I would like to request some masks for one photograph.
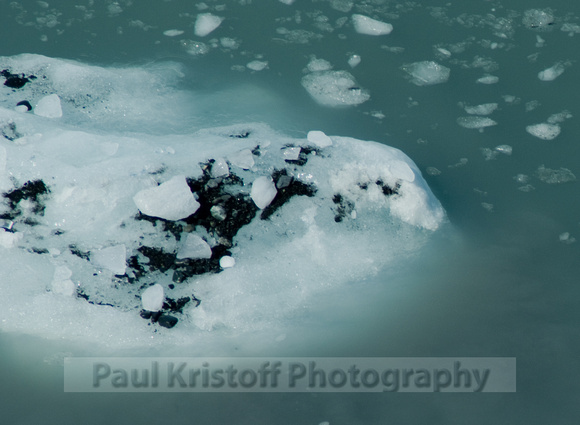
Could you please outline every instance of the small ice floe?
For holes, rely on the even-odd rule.
[[[229,175],[230,173],[229,167],[226,160],[223,158],[216,158],[213,163],[211,169],[211,175],[213,178],[224,177]]]
[[[248,149],[244,149],[228,156],[228,159],[232,165],[247,170],[252,168],[255,163],[254,158],[252,152]]]
[[[184,32],[183,30],[171,29],[172,30],[167,30],[163,32],[163,35],[170,37],[173,37],[178,36],[183,34]]]
[[[487,117],[473,116],[466,117],[459,117],[457,120],[457,124],[465,128],[470,129],[483,129],[483,128],[497,125],[497,122]]]
[[[543,140],[552,140],[558,136],[561,132],[561,128],[558,124],[542,123],[537,124],[526,126],[526,131],[533,136],[534,136]]]
[[[48,118],[60,118],[63,114],[62,110],[60,97],[56,94],[51,94],[40,99],[34,109],[34,112],[36,115]]]
[[[308,142],[318,147],[323,148],[327,147],[332,145],[332,141],[331,138],[321,131],[308,131],[307,138]]]
[[[576,177],[571,170],[562,167],[558,169],[552,169],[546,168],[543,164],[538,168],[536,173],[539,179],[545,183],[552,184],[558,184],[570,182],[575,181]]]
[[[268,65],[268,62],[266,61],[255,60],[250,62],[245,66],[249,69],[255,71],[261,71],[265,69]]]
[[[566,244],[571,244],[577,241],[576,240],[569,232],[565,232],[559,235],[559,241]]]
[[[493,75],[487,74],[483,76],[476,80],[476,82],[480,84],[484,84],[488,85],[495,84],[499,81],[499,77]]]
[[[90,259],[91,263],[98,267],[108,269],[116,275],[124,275],[126,270],[126,246],[123,244],[113,246],[93,251],[91,251]]]
[[[187,183],[185,176],[176,176],[166,182],[156,187],[145,189],[137,193],[133,199],[138,209],[145,215],[171,220],[180,220],[188,217],[196,212],[200,205],[194,197]]]
[[[376,20],[366,16],[358,14],[354,14],[352,17],[353,24],[356,32],[361,34],[377,36],[390,34],[394,28],[391,24]]]
[[[350,56],[348,60],[348,63],[351,68],[353,68],[360,64],[361,60],[361,57],[358,55],[354,54]]]
[[[489,212],[493,212],[494,208],[494,205],[490,203],[482,202],[481,205],[483,208]]]
[[[165,297],[164,292],[164,288],[159,284],[154,284],[146,289],[141,295],[142,306],[143,310],[153,312],[157,312],[163,308],[163,304]]]
[[[538,74],[538,78],[543,81],[553,81],[558,77],[563,74],[568,65],[561,62],[559,62],[551,67],[539,72]]]
[[[207,259],[211,258],[212,254],[211,248],[207,242],[198,235],[196,234],[189,233],[181,242],[180,246],[178,250],[176,258],[179,259]]]
[[[275,185],[273,181],[270,177],[263,176],[257,178],[252,184],[250,196],[258,208],[262,209],[266,208],[270,204],[277,194],[277,190]]]
[[[421,61],[405,65],[401,68],[410,75],[410,81],[419,86],[423,86],[444,83],[449,79],[450,73],[450,69],[433,61]]]
[[[468,114],[475,115],[489,115],[495,111],[498,107],[498,103],[485,103],[487,104],[482,104],[474,106],[465,106],[464,109]]]
[[[205,37],[216,29],[220,26],[224,18],[214,15],[210,13],[202,13],[197,16],[194,28],[194,32],[196,36],[201,37]]]
[[[555,19],[553,13],[551,9],[547,8],[548,9],[530,9],[525,11],[523,17],[522,21],[523,25],[531,29],[539,30],[544,31],[550,30],[552,25],[555,23]]]
[[[322,71],[320,72],[313,72],[303,77],[301,82],[303,86],[313,98],[319,103],[326,106],[351,106],[360,104],[370,99],[369,93],[358,85],[353,76],[348,71]]]

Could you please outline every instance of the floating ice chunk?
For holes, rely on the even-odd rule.
[[[499,77],[492,75],[487,74],[489,75],[484,75],[484,76],[476,80],[476,82],[480,84],[484,84],[488,85],[495,84],[499,81]]]
[[[194,259],[207,259],[211,258],[212,254],[211,248],[207,242],[198,235],[190,233],[189,232],[182,242],[177,253],[177,259],[183,259],[187,258]]]
[[[307,138],[308,142],[313,144],[318,147],[323,148],[327,147],[332,145],[332,141],[330,137],[327,136],[324,132],[320,131],[309,131],[307,135]]]
[[[479,129],[483,128],[497,125],[497,122],[491,119],[486,117],[474,116],[469,116],[467,117],[461,117],[457,119],[457,123],[461,126],[468,129]]]
[[[369,93],[358,86],[353,76],[349,73],[345,71],[324,71],[322,72],[314,72],[303,77],[302,81],[302,85],[315,100],[319,103],[326,106],[348,106],[357,105],[367,101],[370,97]]]
[[[541,139],[546,140],[551,140],[555,138],[560,134],[561,130],[560,126],[556,124],[541,123],[539,124],[530,125],[526,127],[526,131],[530,134]]]
[[[529,28],[539,30],[547,30],[551,29],[550,26],[554,24],[554,17],[551,9],[548,8],[543,10],[539,9],[530,9],[525,11],[522,21],[523,25]]]
[[[435,167],[427,167],[426,169],[426,173],[429,175],[433,176],[437,176],[441,174],[441,171]]]
[[[248,68],[254,71],[261,71],[265,69],[268,65],[268,62],[266,61],[255,60],[250,62],[245,66]]]
[[[143,310],[155,312],[161,310],[163,306],[164,298],[165,300],[164,288],[159,284],[154,284],[146,289],[141,295],[142,306]]]
[[[513,150],[512,146],[505,144],[503,145],[499,145],[495,147],[495,151],[496,151],[505,155],[511,155]]]
[[[189,54],[193,56],[197,56],[201,55],[206,54],[210,51],[210,47],[204,43],[199,41],[187,40],[181,40],[180,42],[182,46],[186,51]]]
[[[495,111],[497,109],[498,105],[497,103],[486,103],[488,104],[484,104],[473,106],[465,106],[465,110],[468,114],[477,115],[489,115]]]
[[[565,232],[559,235],[559,241],[563,243],[570,244],[575,242],[576,240],[569,232]]]
[[[332,68],[332,64],[328,61],[324,59],[313,57],[309,62],[307,66],[308,71],[311,72],[324,71],[331,70]]]
[[[126,246],[123,244],[113,246],[101,249],[95,251],[91,251],[90,260],[96,267],[108,269],[116,275],[124,275],[126,271]]]
[[[143,214],[154,217],[157,217],[169,220],[179,220],[188,217],[196,212],[200,205],[195,199],[188,185],[184,176],[176,176],[166,182],[158,186],[143,190],[136,194],[133,199],[136,205]]]
[[[22,234],[18,233],[14,233],[3,228],[0,228],[0,246],[6,248],[11,248],[15,246],[22,237]]]
[[[44,97],[38,101],[37,105],[34,109],[34,112],[36,115],[48,118],[59,118],[63,116],[60,97],[56,94],[52,94]]]
[[[239,47],[240,43],[235,39],[227,37],[224,37],[220,38],[220,43],[224,48],[231,49],[236,49]]]
[[[250,195],[252,199],[258,208],[263,209],[267,207],[272,201],[278,192],[274,183],[270,177],[262,176],[253,181]]]
[[[231,164],[243,169],[247,170],[253,168],[255,161],[252,153],[249,149],[245,149],[238,152],[228,156],[228,160],[229,160]]]
[[[209,13],[202,13],[197,16],[195,24],[194,31],[195,35],[199,37],[205,37],[216,29],[222,24],[223,18]]]
[[[235,260],[233,257],[229,256],[224,256],[220,258],[220,267],[225,269],[226,268],[230,268],[235,266]]]
[[[283,155],[285,160],[294,161],[299,159],[301,150],[301,147],[287,147],[283,149]]]
[[[538,73],[538,78],[543,81],[553,81],[562,74],[563,74],[566,68],[566,65],[560,62],[551,67],[544,70]]]
[[[183,34],[184,32],[183,30],[171,29],[172,30],[167,30],[163,32],[163,35],[170,37],[173,37],[178,36]]]
[[[359,55],[353,54],[353,56],[352,54],[348,60],[348,63],[351,68],[353,68],[360,64],[361,60],[361,58]]]
[[[391,24],[379,21],[363,15],[357,14],[352,15],[352,20],[354,25],[355,31],[361,34],[378,36],[381,35],[386,35],[392,33],[393,27]]]
[[[561,25],[561,31],[566,32],[567,32],[569,36],[580,33],[580,25],[568,22]]]
[[[551,115],[546,121],[550,124],[555,124],[563,122],[567,119],[572,118],[572,114],[569,111],[565,110],[561,112]]]
[[[423,86],[444,83],[447,81],[450,75],[450,69],[433,61],[423,61],[405,65],[401,68],[411,76],[411,82],[419,86]]]
[[[481,206],[489,212],[493,212],[494,208],[494,205],[490,203],[483,202],[482,201]]]
[[[546,168],[543,164],[537,170],[537,175],[540,180],[546,183],[551,184],[557,184],[575,181],[576,177],[569,169],[561,167],[560,169],[552,169]]]
[[[211,176],[214,178],[228,176],[230,172],[229,167],[226,160],[223,158],[218,158],[214,160],[214,161],[211,168]]]

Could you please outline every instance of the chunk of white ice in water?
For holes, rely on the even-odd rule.
[[[468,129],[479,129],[483,128],[497,125],[497,122],[491,119],[486,117],[474,116],[469,116],[467,117],[461,117],[457,119],[457,123],[461,126]]]
[[[173,37],[178,36],[183,34],[184,32],[183,30],[171,29],[172,30],[167,30],[163,32],[163,35],[170,37]]]
[[[234,267],[235,263],[235,259],[233,257],[229,256],[224,256],[220,258],[220,267],[224,268],[229,268]]]
[[[253,181],[250,195],[252,199],[258,208],[263,209],[267,207],[272,201],[278,192],[274,183],[270,177],[262,176]]]
[[[497,103],[488,103],[486,104],[482,104],[474,106],[465,106],[465,110],[468,114],[477,115],[489,115],[497,109],[498,105]]]
[[[355,31],[361,34],[378,36],[390,34],[394,28],[391,24],[376,20],[366,16],[358,14],[352,15],[352,20],[354,25]]]
[[[212,165],[211,172],[211,176],[214,178],[228,176],[230,172],[229,167],[225,159],[223,158],[216,158],[213,164]]]
[[[95,251],[91,251],[90,259],[91,263],[98,267],[107,269],[111,271],[116,275],[121,275],[125,274],[126,268],[126,246],[123,244],[113,246],[101,249]]]
[[[266,61],[255,60],[250,62],[245,66],[248,68],[254,71],[261,71],[265,69],[269,63]]]
[[[308,71],[312,72],[323,71],[331,70],[332,68],[332,64],[328,61],[324,59],[314,57],[308,62],[307,67]]]
[[[141,295],[142,307],[145,310],[155,312],[161,310],[165,298],[164,293],[164,288],[159,284],[155,284],[147,288]]]
[[[171,220],[178,220],[186,218],[195,213],[198,209],[200,205],[196,200],[187,184],[185,176],[175,176],[166,182],[156,187],[145,189],[137,193],[133,199],[138,209],[145,215]]]
[[[351,68],[353,68],[360,64],[361,60],[361,58],[359,55],[353,54],[353,56],[352,54],[348,60],[348,63]]]
[[[293,4],[295,0],[278,0],[282,3],[287,5],[291,5]]]
[[[480,84],[484,84],[488,85],[495,84],[499,81],[499,77],[492,75],[487,74],[489,75],[484,75],[484,76],[476,80],[476,82]]]
[[[541,139],[546,140],[551,140],[555,138],[560,134],[561,130],[560,126],[556,124],[541,123],[539,124],[530,125],[526,127],[526,131],[530,134]]]
[[[419,86],[423,86],[444,83],[447,81],[450,75],[450,69],[433,61],[423,61],[405,65],[401,68],[411,76],[411,82]]]
[[[553,81],[562,74],[563,74],[566,68],[566,65],[560,62],[551,67],[544,70],[538,73],[538,78],[543,81]]]
[[[552,24],[554,24],[554,17],[552,13],[551,9],[530,9],[525,11],[522,20],[523,25],[529,28],[539,30],[546,30],[550,29]]]
[[[194,31],[195,35],[199,37],[203,37],[208,35],[220,26],[224,18],[208,13],[202,13],[197,16],[195,24]]]
[[[36,115],[48,118],[60,118],[63,114],[62,110],[60,97],[56,94],[51,94],[40,99],[34,109],[34,112]]]
[[[367,101],[370,97],[369,93],[358,86],[353,76],[349,73],[345,71],[324,71],[322,72],[314,72],[303,77],[302,81],[302,85],[315,100],[319,103],[326,106],[348,106],[357,105]]]
[[[194,259],[207,259],[211,258],[212,252],[211,248],[207,242],[198,235],[196,234],[189,233],[182,241],[177,253],[177,259],[183,259],[187,258]]]
[[[332,145],[332,141],[331,138],[321,131],[309,131],[307,135],[307,138],[308,142],[313,144],[318,147],[323,148],[327,147]]]
[[[540,180],[546,183],[551,184],[558,184],[570,182],[576,180],[576,176],[569,169],[561,167],[560,169],[551,169],[547,168],[542,164],[537,170],[537,175]]]
[[[228,159],[232,165],[236,166],[243,169],[247,170],[253,167],[255,163],[254,158],[252,153],[249,149],[245,149],[228,156]]]

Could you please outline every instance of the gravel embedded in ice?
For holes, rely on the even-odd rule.
[[[250,62],[246,65],[247,68],[252,70],[255,71],[261,71],[265,69],[268,65],[268,62],[266,61],[255,60]]]
[[[194,31],[195,35],[199,37],[205,37],[216,29],[222,24],[223,18],[209,13],[202,13],[197,16],[195,24]]]
[[[163,307],[163,303],[165,298],[164,289],[160,284],[154,284],[142,292],[141,296],[142,306],[143,310],[155,312],[160,311]]]
[[[48,118],[60,118],[63,114],[62,110],[60,97],[56,94],[51,94],[40,99],[34,109],[34,112],[36,115]]]
[[[482,104],[474,106],[465,106],[464,110],[469,114],[476,115],[489,115],[495,111],[497,109],[498,105],[497,103],[489,103],[485,104]]]
[[[332,145],[332,141],[331,138],[321,131],[309,131],[307,135],[307,138],[308,142],[313,144],[318,147],[323,148],[327,147]]]
[[[361,34],[378,36],[390,34],[394,28],[391,24],[376,20],[366,16],[358,14],[352,15],[352,20],[354,25],[355,31]]]
[[[225,269],[226,268],[230,268],[235,266],[235,260],[233,257],[229,256],[223,256],[222,258],[221,256],[219,263],[220,263],[220,267]]]
[[[211,258],[212,254],[211,248],[207,242],[198,235],[196,234],[189,233],[181,242],[180,246],[177,253],[177,259],[183,259],[187,258],[192,259],[207,259]]]
[[[315,100],[319,103],[326,106],[351,106],[363,103],[371,98],[367,91],[359,87],[352,75],[346,71],[323,71],[321,72],[314,72],[307,75],[302,78],[302,85]]]
[[[560,62],[551,67],[544,70],[538,73],[538,78],[543,81],[553,81],[558,77],[563,74],[566,68],[566,65]]]
[[[171,220],[180,220],[188,217],[196,212],[200,205],[194,197],[187,183],[185,176],[176,176],[158,186],[142,190],[135,195],[133,199],[138,209],[145,215]]]
[[[96,267],[104,268],[110,270],[116,275],[123,275],[126,271],[126,246],[123,244],[113,246],[93,251],[91,251],[90,260]]]
[[[270,177],[262,176],[255,179],[252,185],[250,196],[258,208],[263,209],[267,207],[272,201],[275,197],[277,193],[276,187],[274,183]]]
[[[542,123],[527,126],[526,129],[527,132],[532,135],[543,140],[552,140],[560,134],[561,130],[560,126],[556,124]]]
[[[457,123],[461,126],[468,129],[479,129],[483,128],[497,125],[497,122],[487,117],[473,116],[466,117],[461,117],[457,119]]]
[[[421,61],[405,65],[401,68],[411,76],[411,82],[419,86],[424,86],[444,83],[449,79],[450,73],[450,69],[433,61]]]

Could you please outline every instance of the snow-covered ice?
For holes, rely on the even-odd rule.
[[[391,24],[376,20],[364,15],[354,14],[352,17],[353,24],[356,32],[361,34],[377,36],[390,34],[394,28]]]
[[[117,275],[121,275],[125,274],[126,268],[126,246],[122,244],[112,246],[96,250],[90,252],[90,261],[97,267],[107,269]]]
[[[464,109],[468,114],[477,115],[489,115],[495,111],[497,109],[498,105],[497,103],[485,103],[487,104],[483,104],[472,106],[465,106]]]
[[[411,82],[419,86],[433,85],[447,82],[450,75],[450,69],[433,61],[422,61],[402,66],[402,69],[409,74]]]
[[[332,141],[330,137],[327,136],[324,132],[316,130],[308,131],[307,138],[308,142],[309,142],[320,148],[324,148],[332,145]]]
[[[540,124],[535,124],[527,126],[526,129],[527,132],[532,135],[543,140],[553,140],[559,135],[561,131],[561,127],[557,124],[543,123],[538,123]]]

